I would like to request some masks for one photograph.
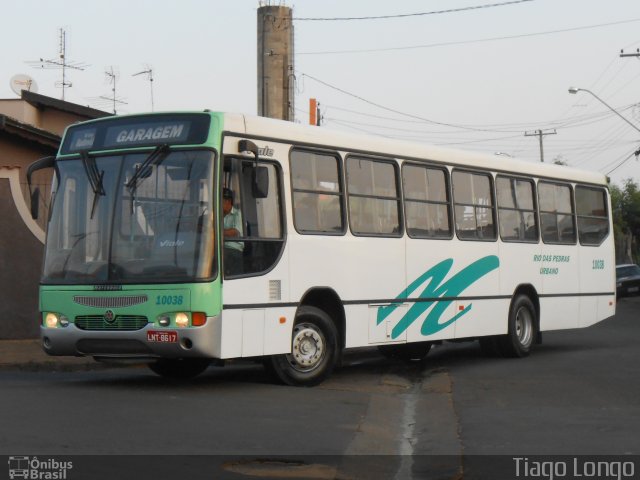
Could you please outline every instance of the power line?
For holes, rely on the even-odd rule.
[[[410,118],[417,119],[427,123],[465,130],[489,132],[514,133],[513,131],[505,130],[496,130],[471,127],[436,121],[415,115],[403,112],[377,103],[333,85],[307,74],[303,73],[301,75],[323,85],[368,104],[387,111]]]
[[[635,150],[627,157],[623,160],[611,170],[607,172],[606,171],[606,175],[610,174],[621,166],[625,163],[635,155],[636,157],[640,154],[640,150]]]
[[[562,29],[506,36],[483,38],[483,39],[443,42],[438,43],[406,46],[369,49],[360,49],[325,51],[303,52],[297,52],[296,55],[314,55],[337,54],[364,53],[369,53],[428,48],[469,44],[486,42],[530,37],[570,32],[612,26],[640,21],[640,18],[607,23]]]
[[[488,4],[435,11],[403,14],[376,16],[354,17],[321,17],[293,18],[293,20],[300,21],[342,21],[365,20],[374,20],[385,19],[402,18],[432,15],[474,10],[490,8],[503,6],[528,2],[534,0],[513,0],[507,2]]]

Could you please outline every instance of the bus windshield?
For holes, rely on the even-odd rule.
[[[43,278],[44,284],[148,283],[197,281],[215,277],[212,178],[214,155],[209,150],[173,151],[166,150],[162,152],[121,154],[95,157],[57,160],[53,203],[48,226]]]

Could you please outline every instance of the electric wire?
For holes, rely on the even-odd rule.
[[[397,51],[460,45],[523,38],[562,33],[606,27],[636,22],[640,22],[640,18],[630,19],[607,23],[553,30],[513,35],[484,38],[480,39],[456,41],[442,42],[430,44],[414,45],[395,47],[378,48],[323,51],[296,52],[297,55],[318,55],[341,54],[366,53],[372,53]]]
[[[366,20],[392,19],[442,14],[498,7],[529,2],[534,0],[514,0],[505,2],[465,7],[435,11],[403,14],[375,16],[353,17],[294,17],[293,21],[343,21]]]

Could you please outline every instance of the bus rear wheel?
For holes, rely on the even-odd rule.
[[[298,309],[292,335],[291,353],[279,355],[274,355],[266,359],[265,366],[279,380],[288,385],[295,386],[313,386],[319,384],[331,374],[337,362],[339,354],[338,343],[338,336],[335,324],[325,312],[315,307],[303,306]]]
[[[524,357],[529,355],[537,335],[537,329],[536,310],[531,300],[527,295],[519,294],[513,299],[509,310],[508,327],[508,333],[495,339],[497,349],[503,356],[510,357]]]
[[[208,367],[211,360],[204,359],[180,358],[182,359],[160,359],[153,363],[149,364],[149,368],[158,375],[165,378],[178,379],[189,379],[195,377],[205,371]]]

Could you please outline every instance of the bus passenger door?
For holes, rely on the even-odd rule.
[[[237,139],[230,139],[224,146],[233,154],[224,156],[221,186],[222,204],[219,209],[222,219],[220,225],[222,287],[223,314],[220,319],[223,339],[223,358],[256,356],[274,353],[283,353],[289,349],[294,309],[283,307],[283,303],[288,301],[288,257],[283,252],[285,245],[285,231],[283,220],[281,168],[273,161],[237,156]]]

